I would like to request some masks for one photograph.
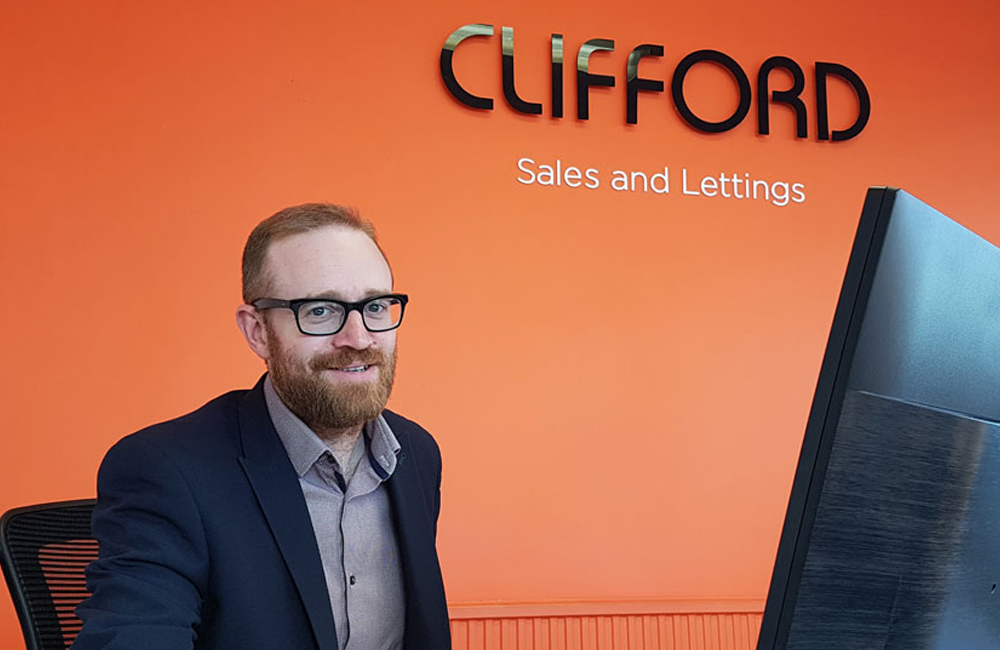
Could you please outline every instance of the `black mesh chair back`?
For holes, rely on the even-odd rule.
[[[88,563],[97,557],[97,542],[91,538],[91,514],[95,501],[91,499],[51,503],[12,509],[0,517],[0,563],[18,614],[28,650],[64,650],[72,644],[82,625],[74,610],[79,603],[90,595],[85,586],[84,570]]]

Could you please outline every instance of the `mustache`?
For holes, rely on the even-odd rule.
[[[372,365],[386,365],[390,359],[386,352],[368,349],[369,350],[351,350],[331,351],[315,357],[309,361],[309,368],[314,371],[321,371],[333,367],[345,367],[353,364]]]

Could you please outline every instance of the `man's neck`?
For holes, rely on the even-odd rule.
[[[328,447],[341,468],[346,467],[363,428],[363,424],[359,424],[351,427],[334,429],[313,430],[317,435]]]

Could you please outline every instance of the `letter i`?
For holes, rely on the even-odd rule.
[[[559,118],[563,117],[563,34],[553,33],[551,36],[551,78],[552,100],[552,116]]]

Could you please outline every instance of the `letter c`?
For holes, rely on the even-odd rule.
[[[475,23],[461,26],[448,37],[441,51],[440,62],[440,67],[442,78],[447,88],[455,98],[464,104],[473,108],[489,110],[493,110],[493,99],[476,96],[468,92],[460,85],[455,77],[453,66],[453,58],[455,49],[466,39],[476,36],[494,36],[494,29],[492,25]]]

